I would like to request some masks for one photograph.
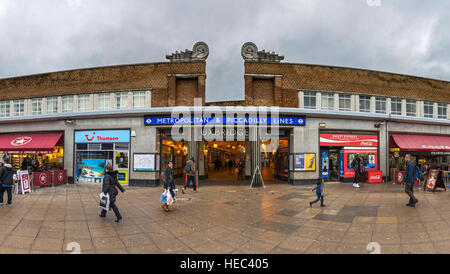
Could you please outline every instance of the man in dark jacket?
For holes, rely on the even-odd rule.
[[[186,172],[187,177],[187,181],[185,186],[181,189],[183,194],[185,193],[185,191],[189,185],[190,184],[192,183],[194,190],[194,192],[197,192],[196,179],[195,181],[196,177],[195,160],[193,156],[186,164],[186,169],[188,169],[187,174]]]
[[[116,218],[115,222],[119,222],[122,218],[118,208],[115,203],[118,192],[116,188],[117,186],[122,193],[125,192],[125,191],[122,186],[118,183],[117,178],[118,171],[113,171],[113,167],[110,165],[106,165],[105,170],[105,176],[103,182],[102,192],[106,195],[107,194],[109,194],[110,200],[110,208],[113,209],[117,219]],[[100,217],[106,217],[107,210],[102,210]]]
[[[414,193],[414,184],[416,180],[416,168],[410,154],[405,155],[405,160],[407,163],[406,170],[404,178],[405,186],[405,192],[409,195],[410,199],[408,204],[405,205],[409,206],[414,207],[418,203],[418,201],[414,196],[413,191]]]
[[[12,207],[12,199],[13,177],[13,168],[9,163],[9,159],[3,160],[3,158],[0,162],[2,163],[2,167],[0,169],[0,181],[1,185],[0,192],[0,205],[3,205],[3,200],[4,192],[7,191],[8,201],[7,205]]]
[[[356,156],[351,163],[351,167],[353,168],[355,175],[353,183],[353,187],[357,188],[361,187],[359,185],[359,181],[361,170],[361,159],[359,154],[356,154]]]
[[[165,171],[165,181],[164,188],[170,191],[173,199],[175,197],[175,193],[174,191],[176,188],[174,178],[173,162],[169,160],[168,165],[168,166]],[[165,203],[163,206],[164,210],[168,211],[170,210],[168,206]]]

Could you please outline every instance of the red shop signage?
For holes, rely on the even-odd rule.
[[[51,172],[34,172],[33,175],[33,185],[36,186],[51,186],[52,182],[52,176]]]
[[[53,173],[53,178],[54,186],[62,185],[67,183],[67,170],[55,170]]]
[[[378,136],[374,135],[361,135],[339,134],[320,134],[320,146],[331,146],[364,147],[378,147]]]

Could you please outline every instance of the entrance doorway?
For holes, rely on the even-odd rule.
[[[268,140],[270,141],[261,141],[261,163],[263,180],[269,182],[274,182],[278,179],[285,181],[289,180],[288,179],[289,173],[289,144],[288,140],[282,140],[274,141]]]
[[[237,169],[239,169],[239,165],[241,165],[243,179],[245,179],[245,157],[247,149],[245,141],[232,141],[228,142],[224,141],[206,142],[206,153],[207,151],[205,171],[207,170],[209,180],[224,181],[237,181],[238,177]]]

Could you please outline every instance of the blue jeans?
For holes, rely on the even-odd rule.
[[[122,217],[117,206],[116,207],[115,203],[111,203],[110,206],[111,210],[112,208],[117,218],[118,219],[122,218]],[[102,210],[101,215],[103,217],[105,217],[107,212],[106,210]]]
[[[311,203],[315,203],[319,201],[319,200],[323,201],[324,198],[323,197],[322,193],[316,193],[317,197],[317,199]]]
[[[0,203],[3,203],[3,199],[5,190],[7,191],[8,203],[10,206],[12,203],[12,185],[11,187],[7,186],[9,187],[1,187],[0,192]]]

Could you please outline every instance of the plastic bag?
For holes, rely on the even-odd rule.
[[[102,192],[100,195],[100,203],[99,207],[104,210],[109,211],[110,203],[110,199],[109,194],[106,194],[106,195]]]
[[[170,192],[171,191],[167,191],[167,200],[166,204],[169,206],[171,206],[174,202],[174,200]]]
[[[161,195],[160,201],[164,203],[167,203],[167,194],[168,190],[165,190]]]

